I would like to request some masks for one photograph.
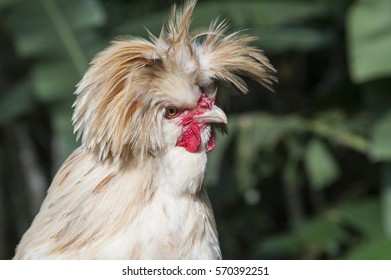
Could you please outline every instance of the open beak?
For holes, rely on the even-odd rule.
[[[214,104],[210,110],[207,110],[201,114],[194,116],[194,119],[196,119],[205,123],[222,123],[227,124],[227,117],[223,110],[218,107],[215,105]]]

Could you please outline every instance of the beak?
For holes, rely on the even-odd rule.
[[[204,113],[194,116],[194,120],[195,119],[199,120],[205,123],[222,123],[227,124],[227,117],[223,110],[218,107],[215,105],[213,105],[211,109],[204,112]]]

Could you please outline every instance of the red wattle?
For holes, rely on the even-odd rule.
[[[214,99],[209,98],[204,94],[202,94],[199,100],[196,108],[189,112],[187,112],[182,116],[179,124],[183,126],[184,130],[176,145],[183,147],[189,152],[195,153],[199,151],[202,141],[201,136],[201,132],[207,125],[198,123],[194,118],[195,115],[202,114],[206,110],[211,109],[214,103]],[[210,138],[206,146],[206,152],[210,152],[215,149],[215,138],[212,132]]]
[[[200,127],[199,129],[197,122],[192,122],[188,128],[184,131],[181,137],[177,143],[177,147],[178,146],[184,147],[188,152],[196,153],[199,149],[201,144]]]
[[[206,147],[206,152],[210,152],[215,149],[216,145],[215,138],[213,134],[214,133],[212,133]]]

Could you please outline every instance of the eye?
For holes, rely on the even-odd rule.
[[[180,112],[178,108],[173,106],[168,106],[165,111],[165,117],[169,119],[175,118]]]

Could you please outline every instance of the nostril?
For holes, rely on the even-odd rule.
[[[204,109],[211,109],[214,103],[214,99],[212,99],[208,98],[205,94],[202,94],[198,103],[198,107]]]
[[[199,103],[199,107],[205,109],[210,109],[211,107],[210,103],[209,105],[208,102],[204,101],[202,101]]]

